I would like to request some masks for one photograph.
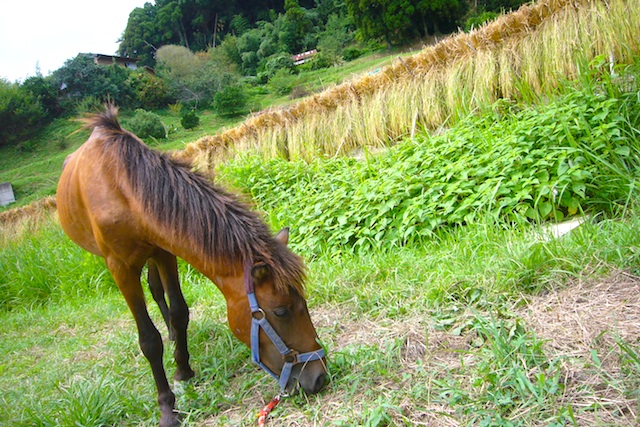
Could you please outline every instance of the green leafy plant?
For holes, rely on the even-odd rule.
[[[168,109],[171,114],[177,117],[178,116],[180,116],[182,110],[182,106],[183,106],[181,102],[175,102],[177,103],[170,104],[168,105]]]
[[[213,107],[218,114],[224,116],[232,116],[240,113],[245,109],[248,101],[246,94],[246,92],[242,86],[227,86],[219,92],[215,94],[213,101]]]
[[[501,113],[469,118],[445,134],[433,137],[426,135],[413,141],[406,140],[384,154],[359,160],[351,158],[338,158],[306,162],[291,162],[276,159],[267,162],[248,156],[221,169],[238,186],[244,188],[282,224],[292,225],[306,235],[305,250],[319,254],[326,246],[336,251],[368,250],[381,244],[403,245],[418,242],[443,228],[467,225],[489,218],[506,223],[557,220],[586,211],[610,212],[627,201],[637,189],[635,174],[640,168],[640,144],[636,136],[640,109],[633,93],[612,93],[588,90],[573,90],[558,100],[537,108],[520,110],[499,104],[495,106]],[[300,206],[294,210],[281,210],[280,206]]]
[[[141,109],[137,109],[132,117],[126,121],[126,124],[132,132],[141,138],[148,138],[150,137],[158,139],[166,138],[167,133],[165,128],[161,121],[159,116],[154,113]]]
[[[194,110],[189,110],[182,115],[181,120],[181,124],[184,129],[193,129],[199,126],[200,122],[200,118],[199,117]]]

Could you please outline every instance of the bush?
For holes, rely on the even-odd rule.
[[[275,54],[262,61],[260,65],[260,71],[258,74],[258,78],[261,83],[264,83],[274,76],[279,70],[287,70],[294,74],[294,65],[290,54],[280,52],[282,53]]]
[[[169,87],[165,81],[155,76],[150,74],[146,70],[132,72],[127,81],[133,90],[133,93],[137,101],[138,106],[151,109],[161,108],[167,105],[170,100],[169,95]]]
[[[184,129],[191,129],[195,128],[200,125],[199,124],[200,120],[195,111],[196,110],[190,110],[185,113],[182,116],[181,120],[181,124]]]
[[[342,58],[346,61],[350,61],[354,60],[358,58],[364,54],[364,51],[358,48],[354,47],[348,47],[342,50]]]
[[[269,87],[272,92],[278,95],[285,95],[290,93],[295,85],[296,85],[296,81],[293,77],[291,72],[287,69],[279,69],[275,74],[269,81]]]
[[[300,66],[301,69],[312,71],[321,69],[328,68],[334,65],[336,58],[330,54],[323,52],[319,52],[313,56],[311,60],[307,62]]]
[[[144,138],[152,137],[158,139],[166,138],[166,130],[159,117],[155,114],[141,109],[137,109],[133,117],[127,121],[128,128],[139,137]]]
[[[214,110],[220,115],[225,116],[232,116],[238,114],[243,111],[246,107],[248,99],[246,92],[242,86],[227,86],[222,90],[215,94],[213,101]]]

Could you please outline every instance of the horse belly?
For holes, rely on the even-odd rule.
[[[72,174],[69,167],[65,167],[58,184],[56,197],[58,214],[59,220],[64,232],[74,242],[84,249],[94,254],[103,256],[95,240],[93,233],[90,219],[86,207],[83,205],[78,186],[74,182]]]

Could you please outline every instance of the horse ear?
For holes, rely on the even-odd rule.
[[[279,242],[284,245],[288,245],[289,235],[289,228],[285,227],[278,232],[275,237],[275,240]]]
[[[264,263],[256,263],[252,268],[251,274],[253,279],[256,284],[262,283],[269,276],[270,272],[269,266]]]

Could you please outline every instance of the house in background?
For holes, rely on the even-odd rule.
[[[298,54],[294,55],[293,54],[291,58],[294,64],[295,65],[299,65],[304,64],[304,63],[309,61],[316,53],[317,55],[317,51],[318,50],[315,49],[308,51]]]
[[[131,70],[136,70],[140,68],[137,63],[141,59],[132,57],[124,57],[111,55],[88,53],[82,53],[78,55],[80,55],[92,58],[95,64],[105,66],[114,64],[125,67]],[[151,74],[156,74],[152,68],[145,66],[141,67]]]
[[[79,54],[92,58],[95,64],[100,65],[111,65],[116,64],[128,68],[135,71],[138,67],[137,63],[139,60],[138,58],[124,57],[108,55],[100,54],[84,53]]]

